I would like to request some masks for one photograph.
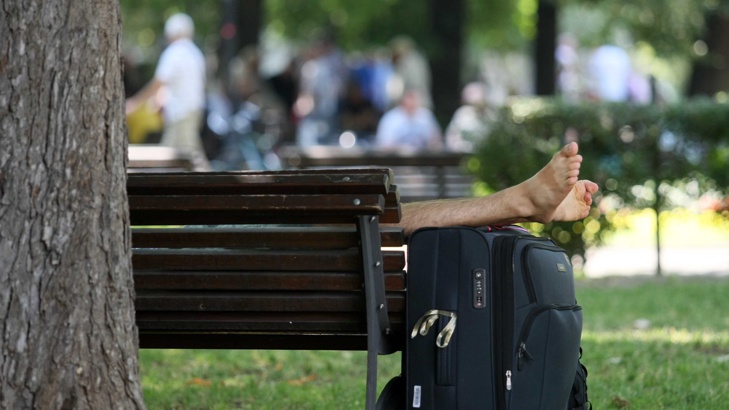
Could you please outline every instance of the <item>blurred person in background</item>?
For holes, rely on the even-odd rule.
[[[466,85],[462,91],[461,97],[463,105],[456,110],[450,122],[446,128],[446,147],[450,150],[464,152],[472,152],[475,144],[487,137],[490,127],[490,123],[496,120],[496,114],[492,108],[487,102],[486,87],[484,83],[480,82],[471,82]]]
[[[357,145],[371,145],[374,138],[379,120],[382,114],[366,95],[360,83],[352,79],[348,83],[345,95],[341,103],[340,112],[340,124],[343,131],[350,131],[354,133]]]
[[[192,18],[186,14],[178,13],[168,18],[165,24],[164,31],[168,45],[161,54],[152,80],[126,102],[126,111],[129,115],[150,98],[160,95],[165,129],[159,144],[172,147],[191,155],[197,169],[206,170],[210,169],[200,135],[205,105],[206,65],[205,57],[199,48],[193,43],[194,25]]]
[[[555,59],[557,63],[558,72],[557,85],[558,91],[565,100],[573,103],[580,100],[583,90],[581,64],[579,50],[579,43],[576,37],[570,33],[561,33],[558,38],[558,44],[555,51]]]
[[[399,147],[420,150],[438,150],[443,148],[442,135],[441,129],[432,111],[422,105],[420,94],[418,90],[405,90],[399,104],[385,113],[379,121],[375,141],[377,147],[389,149]]]
[[[348,71],[344,60],[344,56],[337,46],[332,33],[327,32],[315,39],[308,57],[301,67],[299,79],[299,93],[294,108],[295,115],[299,118],[296,137],[297,145],[304,147],[322,144],[331,144],[338,139],[339,126],[338,121],[340,99],[343,97],[348,77]]]
[[[161,114],[161,108],[157,102],[150,98],[143,103],[132,112],[126,114],[126,120],[129,144],[153,143],[157,143],[160,139],[163,128],[163,122]],[[125,98],[128,98],[140,90],[142,86],[140,67],[136,63],[131,52],[128,51],[122,56],[124,91]]]
[[[609,102],[624,102],[629,100],[630,93],[629,86],[630,78],[632,71],[632,62],[627,52],[621,47],[609,44],[600,46],[592,53],[587,64],[588,99]]]
[[[394,70],[394,78],[395,84],[390,85],[394,101],[399,100],[405,90],[416,90],[420,95],[421,103],[425,108],[433,109],[433,104],[431,92],[431,73],[430,68],[426,59],[418,50],[414,41],[410,38],[406,36],[398,36],[391,40],[390,44],[392,63]]]

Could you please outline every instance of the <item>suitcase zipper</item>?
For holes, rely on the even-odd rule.
[[[492,297],[494,301],[494,356],[497,360],[494,367],[497,392],[502,392],[501,400],[497,400],[498,407],[502,409],[507,408],[508,396],[512,387],[511,372],[512,363],[511,359],[514,329],[514,308],[513,301],[514,289],[514,249],[516,241],[519,237],[506,235],[494,238],[494,261],[500,262],[493,265],[494,293]]]
[[[582,309],[582,306],[577,304],[572,305],[554,304],[537,306],[536,308],[529,312],[525,320],[520,334],[517,355],[517,370],[522,370],[523,359],[534,360],[526,348],[526,342],[529,337],[530,330],[535,319],[541,314],[547,311],[554,310],[572,310],[574,311]]]

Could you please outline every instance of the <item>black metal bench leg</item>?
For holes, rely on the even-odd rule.
[[[358,229],[362,243],[366,305],[368,341],[367,374],[366,409],[375,409],[377,389],[377,360],[380,353],[388,353],[392,350],[388,346],[388,338],[383,336],[390,334],[390,326],[385,291],[383,262],[379,256],[381,252],[381,245],[378,227],[379,218],[374,216],[360,216],[358,223]]]

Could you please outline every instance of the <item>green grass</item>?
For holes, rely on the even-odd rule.
[[[583,361],[589,372],[588,382],[590,399],[596,409],[695,409],[722,408],[729,400],[729,279],[614,278],[578,281],[578,298],[584,308]],[[143,389],[149,409],[356,409],[364,407],[366,360],[364,352],[215,351],[141,350],[140,357]],[[399,372],[400,354],[381,357],[379,387]],[[649,321],[649,328],[641,330],[634,328],[638,320]]]
[[[583,361],[589,370],[588,391],[592,403],[599,409],[623,408],[644,409],[693,409],[722,408],[729,399],[729,279],[644,279],[625,278],[616,286],[606,288],[602,280],[579,286],[578,297],[584,308]],[[646,328],[637,325],[642,322],[651,324]]]
[[[140,350],[140,364],[145,400],[149,409],[236,409],[285,410],[365,408],[366,352],[306,351],[258,351],[180,350]],[[380,357],[380,376],[378,385],[381,389],[390,378],[398,374],[400,369],[400,354]]]

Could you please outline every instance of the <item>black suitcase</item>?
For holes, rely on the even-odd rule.
[[[464,227],[420,229],[411,235],[408,245],[408,292],[406,317],[408,329],[413,330],[403,356],[407,395],[407,408],[447,410],[456,409],[537,409],[558,410],[567,408],[578,364],[582,323],[582,309],[576,302],[572,266],[565,252],[549,239],[536,237],[519,227],[473,229]]]

